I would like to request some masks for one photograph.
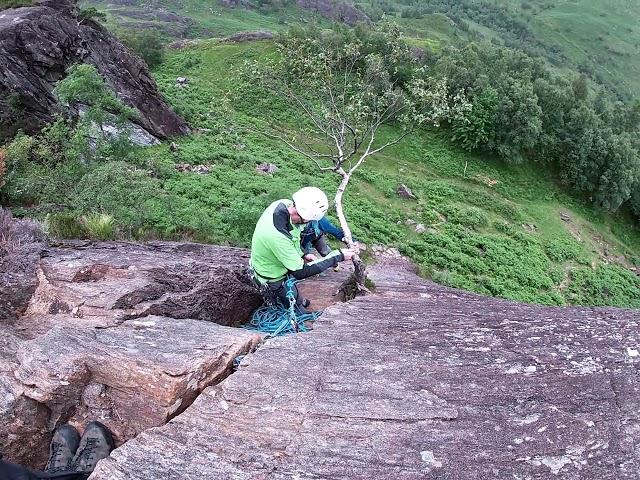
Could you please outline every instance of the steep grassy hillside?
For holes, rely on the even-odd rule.
[[[257,217],[270,201],[288,196],[302,185],[315,184],[331,192],[336,188],[336,178],[318,174],[313,164],[278,143],[248,129],[276,119],[284,126],[299,113],[239,79],[245,62],[272,55],[275,46],[269,41],[233,44],[202,39],[185,48],[170,49],[154,73],[160,88],[172,105],[196,129],[193,135],[154,147],[101,156],[91,160],[63,158],[56,148],[69,130],[59,121],[45,133],[53,143],[30,137],[17,138],[8,153],[18,167],[11,167],[3,195],[10,200],[16,213],[46,217],[51,233],[65,236],[183,239],[248,246]],[[612,217],[569,196],[555,181],[556,174],[540,164],[505,164],[494,158],[465,152],[450,142],[450,131],[425,130],[375,157],[357,174],[346,196],[346,211],[356,235],[365,242],[396,246],[421,266],[423,274],[441,283],[491,295],[544,304],[610,305],[640,307],[640,278],[631,270],[640,264],[640,229],[622,212]],[[183,1],[179,12],[189,25],[201,25],[208,17],[224,33],[254,28],[258,18],[280,25],[274,12],[265,14],[238,9],[230,16],[216,14],[218,6],[203,13],[201,1]],[[431,13],[419,18],[399,17],[409,29],[413,43],[439,49],[454,37],[474,37],[441,13]],[[261,162],[271,162],[280,168],[273,176],[260,175],[255,168]],[[409,186],[418,199],[401,199],[395,191],[401,183]],[[431,27],[422,31],[425,20]]]
[[[617,87],[630,96],[637,96],[640,89],[640,15],[640,3],[636,0],[579,0],[568,2],[555,2],[551,8],[541,9],[532,9],[531,27],[538,37],[559,45],[570,61],[582,70],[593,74],[599,79]]]
[[[82,0],[79,5],[86,7],[95,7],[107,14],[107,24],[111,27],[138,28],[150,28],[158,30],[167,38],[206,38],[227,36],[238,32],[259,30],[276,31],[286,29],[288,25],[312,20],[311,14],[292,5],[284,9],[267,8],[263,9],[230,8],[221,6],[218,1],[206,0],[190,0],[154,2],[135,1],[131,2],[112,2],[108,0]]]
[[[545,304],[602,304],[640,306],[640,280],[627,267],[640,261],[633,253],[640,251],[640,232],[624,216],[610,217],[576,201],[554,183],[551,173],[525,166],[508,166],[492,158],[470,155],[449,144],[446,133],[426,131],[374,158],[358,175],[347,196],[347,211],[357,235],[365,241],[397,246],[422,266],[424,274],[442,283],[493,295]],[[174,232],[202,240],[248,245],[256,217],[270,200],[285,196],[303,184],[315,183],[330,191],[337,185],[334,178],[317,174],[310,162],[260,135],[247,133],[241,125],[261,123],[273,117],[285,118],[289,113],[272,98],[259,97],[249,86],[238,87],[238,72],[245,60],[267,56],[273,47],[267,42],[228,45],[212,41],[171,53],[156,73],[160,87],[174,106],[202,132],[179,141],[177,151],[171,152],[167,144],[145,152],[141,163],[156,165],[162,158],[177,163],[213,165],[209,175],[167,172],[161,188],[174,198],[171,212],[161,214]],[[272,176],[257,175],[254,167],[265,160],[281,168]],[[403,182],[419,197],[416,201],[401,199],[395,190]],[[188,88],[176,85],[178,75],[189,78]],[[427,231],[416,233],[415,223],[423,223]],[[96,192],[101,197],[110,193]]]
[[[352,2],[376,21],[391,18],[400,25],[415,44],[433,49],[462,40],[482,38],[524,49],[530,53],[544,56],[560,68],[577,69],[629,97],[635,96],[640,86],[640,2],[636,0],[566,0],[555,2],[544,0],[507,0],[499,3],[486,0],[463,1],[449,0],[367,0]],[[318,15],[298,8],[291,2],[285,7],[271,7],[267,1],[262,8],[224,8],[217,1],[199,0],[173,0],[150,2],[135,0],[125,5],[107,0],[82,0],[81,5],[97,7],[108,12],[109,24],[137,28],[158,28],[169,37],[219,37],[242,31],[263,29],[277,31],[296,23],[321,20]]]

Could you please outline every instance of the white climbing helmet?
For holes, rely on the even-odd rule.
[[[297,211],[304,221],[317,221],[323,218],[328,210],[329,204],[328,199],[323,191],[316,187],[304,187],[293,194],[292,198],[294,202]]]

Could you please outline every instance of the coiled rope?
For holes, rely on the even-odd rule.
[[[286,295],[289,303],[288,307],[283,306],[279,301],[264,305],[255,311],[246,327],[252,330],[256,330],[265,333],[270,337],[273,337],[292,333],[307,332],[310,330],[306,323],[315,321],[320,316],[322,312],[303,313],[298,310],[296,303],[295,286],[297,282],[294,278],[290,278],[284,283],[287,290]]]

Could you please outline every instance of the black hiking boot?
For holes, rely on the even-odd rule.
[[[76,454],[72,462],[72,470],[76,472],[91,473],[95,468],[98,461],[107,457],[110,453],[114,446],[112,435],[104,425],[99,422],[93,421],[88,424],[83,434]]]
[[[68,424],[64,424],[56,429],[50,445],[50,456],[45,468],[45,472],[54,473],[68,471],[72,468],[72,462],[80,441],[80,437],[76,429],[72,426]]]

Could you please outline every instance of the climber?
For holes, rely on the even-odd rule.
[[[299,280],[318,274],[340,262],[350,260],[357,253],[357,249],[340,249],[330,253],[322,259],[305,263],[304,254],[301,248],[301,233],[308,222],[322,220],[328,209],[329,203],[325,193],[315,187],[305,187],[294,193],[291,200],[285,199],[274,202],[264,211],[257,223],[252,240],[250,265],[253,279],[264,295],[280,302],[284,307],[288,305],[285,284],[288,278]],[[295,288],[296,305],[301,312],[305,312],[310,302],[300,296],[299,292]]]
[[[301,247],[303,251],[305,261],[315,261],[316,259],[312,252],[313,247],[323,257],[327,256],[332,251],[326,240],[326,234],[330,235],[342,242],[345,242],[344,234],[343,230],[333,225],[326,216],[318,221],[312,221],[307,223],[301,234]],[[357,238],[353,235],[353,240],[359,249],[364,249],[364,245],[358,242]]]
[[[93,421],[88,424],[81,438],[74,427],[68,424],[63,425],[56,429],[50,445],[50,456],[44,471],[34,470],[0,460],[0,480],[33,480],[48,479],[69,480],[86,480],[95,468],[98,461],[108,456],[114,446],[111,434],[107,428],[99,422]]]

